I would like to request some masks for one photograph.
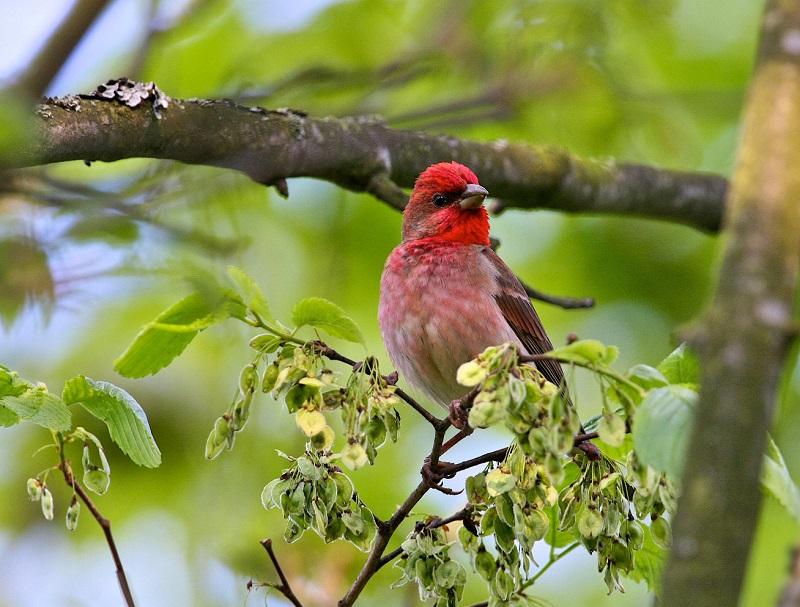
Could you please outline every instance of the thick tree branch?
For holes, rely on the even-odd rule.
[[[0,168],[16,168],[71,160],[112,161],[134,157],[159,158],[238,169],[260,183],[272,184],[286,178],[304,176],[327,180],[354,191],[369,191],[396,207],[402,204],[397,186],[410,187],[418,174],[434,161],[459,160],[474,169],[493,196],[501,197],[505,207],[556,209],[569,212],[626,214],[680,222],[705,230],[718,230],[723,211],[727,182],[720,176],[659,169],[647,166],[581,159],[557,148],[527,146],[502,142],[482,143],[445,136],[391,129],[372,118],[313,118],[291,110],[274,111],[240,106],[228,101],[168,100],[168,107],[153,111],[150,103],[140,102],[135,108],[121,101],[83,96],[50,100],[37,108],[35,137],[0,160]]]
[[[766,5],[759,58],[746,107],[737,166],[732,183],[726,229],[730,234],[713,305],[697,335],[702,365],[702,385],[674,527],[673,550],[663,578],[663,607],[737,605],[739,598],[760,504],[759,475],[767,433],[772,419],[780,375],[786,361],[800,257],[800,17],[800,3],[771,0]]]

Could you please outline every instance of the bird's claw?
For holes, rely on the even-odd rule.
[[[446,462],[439,462],[435,465],[432,465],[429,457],[427,457],[421,469],[421,474],[423,479],[429,488],[438,491],[447,495],[458,495],[464,491],[451,489],[443,485],[444,478],[451,478],[456,474],[447,472],[447,467],[452,465]]]

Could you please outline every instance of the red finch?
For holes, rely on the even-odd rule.
[[[488,214],[482,203],[488,194],[470,168],[455,162],[433,164],[418,177],[403,216],[402,243],[392,251],[385,265],[381,283],[379,317],[383,338],[391,360],[408,381],[445,408],[468,391],[455,381],[458,367],[490,346],[510,342],[528,354],[541,354],[553,348],[521,282],[490,247]],[[563,372],[557,361],[545,360],[535,364],[549,381],[558,386],[563,384]]]

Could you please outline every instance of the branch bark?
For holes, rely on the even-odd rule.
[[[744,115],[743,134],[730,194],[726,231],[730,233],[714,303],[697,338],[703,367],[701,396],[690,445],[675,525],[672,554],[663,577],[663,607],[690,605],[701,607],[737,604],[760,505],[759,470],[776,399],[778,383],[792,335],[792,304],[796,289],[800,256],[800,122],[800,3],[770,0],[765,10],[759,56]]]
[[[51,100],[37,107],[34,138],[0,159],[0,168],[16,168],[71,160],[112,161],[134,157],[171,159],[187,163],[210,165],[240,170],[259,183],[273,185],[286,178],[304,176],[327,180],[354,191],[368,191],[398,209],[406,202],[399,187],[410,187],[419,173],[435,161],[457,160],[470,166],[493,195],[503,200],[503,208],[547,208],[570,212],[625,214],[680,222],[706,231],[718,230],[723,212],[727,181],[716,175],[666,170],[640,165],[581,159],[561,149],[542,146],[527,146],[502,142],[482,143],[445,136],[391,129],[373,118],[313,118],[291,110],[274,111],[240,106],[228,101],[166,99],[169,106],[156,112],[145,102],[133,107],[122,102],[84,95]]]

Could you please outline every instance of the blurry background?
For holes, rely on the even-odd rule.
[[[64,379],[80,373],[118,383],[133,393],[148,413],[164,459],[157,472],[135,468],[106,440],[113,470],[111,491],[96,502],[112,522],[135,595],[142,606],[262,605],[264,592],[245,593],[246,579],[276,579],[257,540],[282,535],[282,520],[259,505],[260,489],[282,469],[273,449],[298,453],[302,437],[276,403],[262,397],[233,451],[210,463],[203,459],[204,440],[215,418],[227,407],[239,369],[249,358],[246,332],[232,323],[204,332],[175,364],[155,377],[132,382],[114,374],[112,364],[143,324],[189,290],[176,277],[193,265],[219,269],[234,262],[259,279],[279,317],[287,317],[294,300],[313,294],[342,305],[362,327],[370,350],[386,360],[376,323],[378,283],[384,258],[399,239],[400,215],[379,202],[312,180],[292,180],[288,201],[232,172],[142,159],[106,164],[72,163],[0,176],[0,362],[59,391]],[[51,95],[91,91],[100,81],[121,76],[154,81],[171,97],[229,97],[246,104],[299,108],[316,115],[381,114],[391,125],[484,140],[497,139],[564,146],[577,154],[729,174],[734,158],[738,117],[754,54],[761,3],[750,0],[620,0],[440,1],[117,0],[110,2],[46,92]],[[533,286],[554,294],[596,297],[599,305],[588,311],[565,311],[541,303],[537,306],[556,344],[570,331],[620,346],[619,368],[662,360],[711,294],[719,240],[686,227],[635,219],[568,216],[551,212],[509,211],[493,220],[493,234],[502,240],[501,255]],[[85,511],[75,534],[61,524],[68,493],[55,481],[56,522],[47,524],[25,494],[24,479],[51,464],[52,453],[31,454],[49,438],[42,429],[22,427],[0,431],[0,606],[122,604],[103,536]],[[325,545],[310,532],[294,545],[276,547],[294,585],[312,604],[333,605],[364,560],[349,544]],[[406,413],[399,444],[383,448],[377,465],[352,475],[363,497],[379,515],[387,515],[415,483],[430,431]],[[0,79],[10,86],[73,4],[69,0],[0,1]],[[745,605],[774,604],[798,529],[778,506],[766,501],[747,584]],[[575,552],[543,577],[533,593],[558,605],[646,605],[646,589],[629,582],[626,594],[607,597],[593,557]],[[775,434],[793,470],[800,468],[798,385],[796,372],[786,384]],[[388,566],[369,586],[361,602],[416,605],[415,588],[388,590],[397,574]],[[460,447],[453,460],[502,444],[504,435],[483,432]],[[434,494],[416,511],[449,514],[461,501]],[[587,388],[579,403],[585,416],[598,410]],[[19,123],[0,123],[0,141],[14,137]],[[484,599],[477,584],[469,586],[466,604]],[[356,359],[365,353],[358,347],[341,347]],[[87,416],[78,422],[107,436]]]

